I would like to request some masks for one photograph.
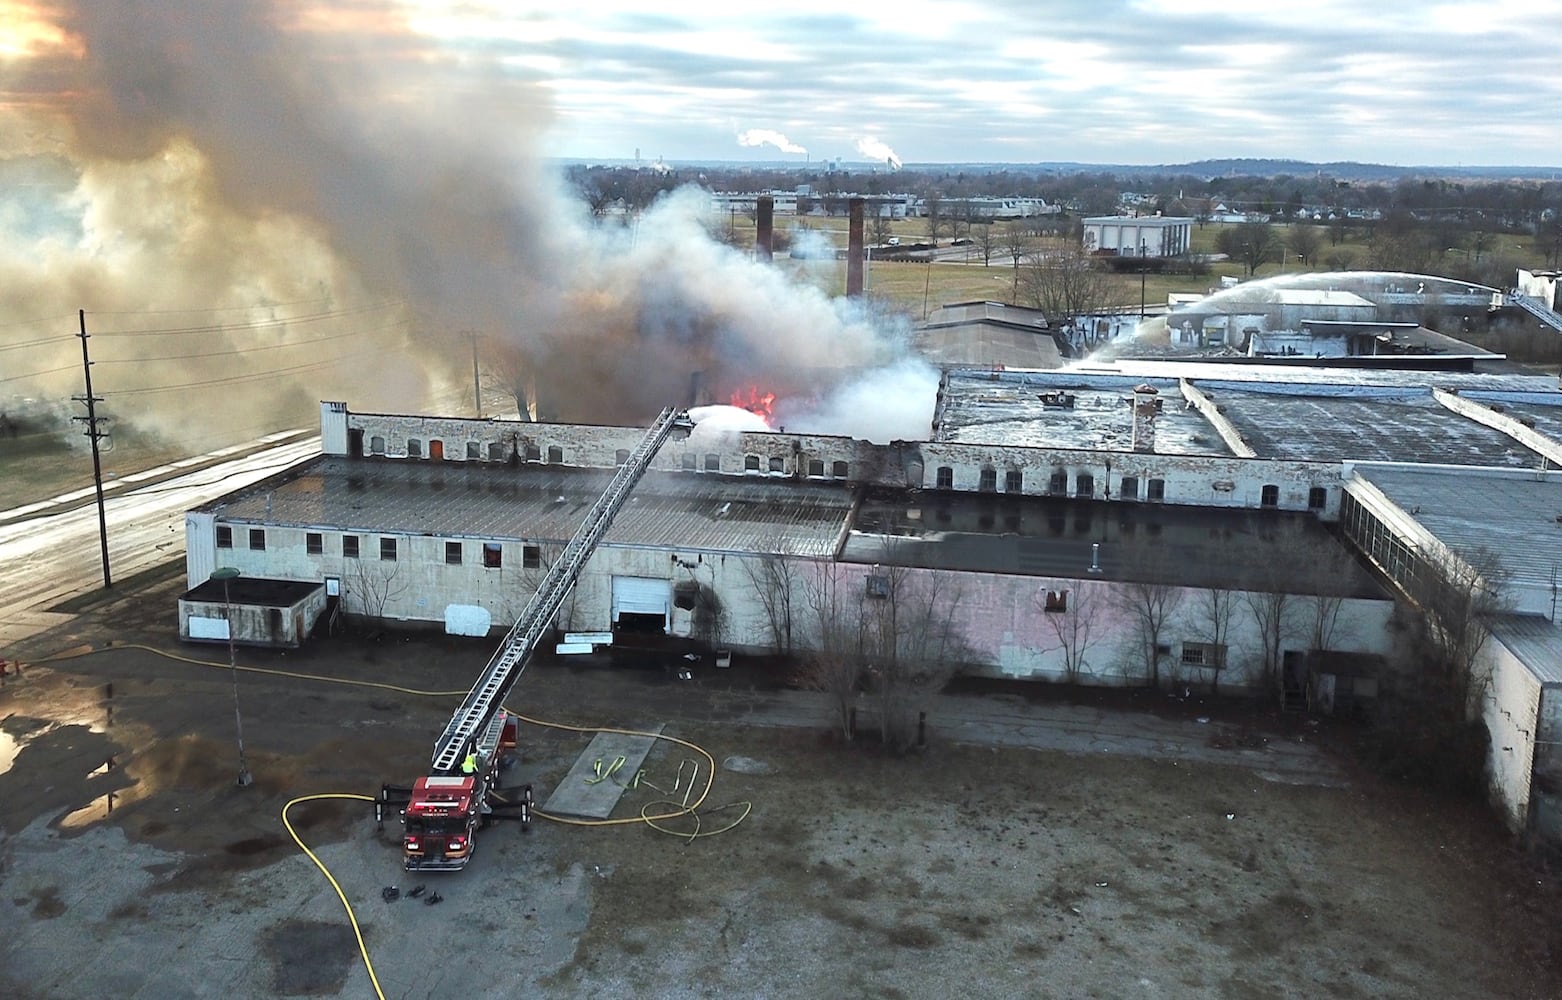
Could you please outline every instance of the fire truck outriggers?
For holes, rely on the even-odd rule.
[[[533,802],[532,786],[523,786],[510,798],[498,784],[506,756],[517,746],[519,719],[501,705],[526,666],[612,520],[675,427],[692,427],[686,412],[667,407],[623,463],[552,567],[436,743],[430,772],[410,786],[383,785],[375,804],[376,820],[383,831],[386,807],[397,806],[403,827],[403,864],[408,871],[456,871],[465,867],[473,854],[477,830],[494,818],[516,818],[529,829]]]

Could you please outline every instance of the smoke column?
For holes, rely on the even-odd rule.
[[[545,88],[535,81],[460,66],[391,13],[371,5],[301,7],[286,0],[204,0],[200,5],[79,0],[23,10],[40,40],[6,69],[5,91],[26,96],[1,125],[2,171],[43,170],[49,181],[17,212],[0,203],[0,322],[87,310],[105,366],[94,378],[119,412],[210,435],[218,408],[239,428],[259,410],[304,406],[292,423],[307,423],[318,398],[343,398],[356,408],[412,411],[435,390],[449,394],[444,412],[467,412],[459,392],[470,380],[470,332],[505,341],[525,361],[541,390],[545,418],[634,424],[686,396],[690,371],[702,370],[717,393],[757,380],[784,398],[823,400],[866,373],[902,360],[904,334],[711,240],[704,231],[705,195],[688,190],[662,200],[631,232],[597,227],[538,160],[551,114]],[[192,390],[114,397],[115,374],[134,375],[134,359],[181,357]],[[215,315],[171,348],[167,335],[129,336],[133,329],[177,329],[185,319],[156,320],[162,310],[199,310]],[[295,369],[296,377],[250,384],[237,375]],[[36,327],[0,328],[0,344],[39,335]],[[45,384],[50,391],[77,391],[64,369]],[[53,369],[52,358],[32,357],[25,368]],[[63,367],[78,343],[58,346]]]

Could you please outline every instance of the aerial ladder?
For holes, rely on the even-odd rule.
[[[476,831],[492,818],[515,818],[529,828],[532,802],[531,786],[525,786],[513,801],[503,795],[498,785],[501,756],[516,745],[518,719],[502,706],[619,510],[675,428],[691,426],[687,413],[671,407],[664,409],[594,503],[434,745],[430,772],[409,787],[384,784],[376,801],[376,820],[382,831],[387,807],[400,806],[406,870],[461,870],[471,858]]]

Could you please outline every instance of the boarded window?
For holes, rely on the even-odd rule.
[[[768,465],[768,471],[773,474],[784,473],[785,471],[784,459],[777,457],[770,457]]]
[[[1325,508],[1327,504],[1327,489],[1322,487],[1314,487],[1309,490],[1308,501],[1308,507],[1312,510],[1321,510]]]
[[[692,452],[684,452],[681,457],[681,466],[683,470],[689,471],[693,471],[697,470],[698,464],[698,456]]]
[[[359,548],[360,540],[358,536],[354,535],[342,535],[342,544],[343,556],[346,558],[357,558],[359,555]]]
[[[527,442],[524,447],[524,460],[530,462],[540,462],[542,455],[540,446],[533,442]]]
[[[462,542],[458,541],[447,541],[445,544],[445,562],[449,565],[461,565],[463,556],[462,552],[463,548]]]
[[[630,453],[628,449],[617,449],[615,453],[615,466],[621,466],[627,464]]]
[[[1262,487],[1261,496],[1261,505],[1264,507],[1276,507],[1278,504],[1278,499],[1279,493],[1278,486],[1271,484],[1267,484]]]
[[[374,455],[385,455],[385,438],[379,435],[371,436],[370,443],[370,452]]]
[[[264,551],[266,547],[266,534],[264,529],[250,529],[248,534],[249,544],[249,550]]]
[[[889,577],[877,574],[871,574],[865,578],[865,592],[868,597],[880,599],[888,598],[890,591],[890,582]]]
[[[1125,500],[1135,500],[1138,496],[1138,477],[1126,476],[1121,479],[1119,495],[1119,498]]]
[[[997,474],[995,469],[988,468],[980,469],[978,488],[979,492],[996,492],[997,478]]]
[[[485,542],[483,546],[483,564],[485,568],[502,568],[502,544],[495,542]]]
[[[811,459],[808,464],[808,474],[810,477],[821,478],[825,476],[825,470],[823,461],[818,459]]]
[[[530,569],[536,569],[541,567],[541,561],[540,546],[536,545],[523,545],[523,568]]]
[[[550,464],[562,464],[564,460],[562,447],[558,446],[550,446],[547,450],[547,462]]]
[[[408,439],[406,448],[408,457],[416,458],[422,456],[422,444],[420,440],[416,439]]]
[[[720,472],[720,456],[716,453],[707,453],[704,457],[704,470],[710,472]]]
[[[322,533],[310,532],[306,534],[306,553],[310,555],[318,555],[323,554],[323,537]]]
[[[384,561],[396,561],[398,557],[398,552],[397,539],[393,537],[382,536],[380,539],[380,558]]]
[[[505,460],[507,456],[506,447],[504,443],[500,442],[491,442],[488,447],[488,460],[494,462],[500,462]]]
[[[952,467],[946,466],[940,466],[936,472],[936,488],[948,490],[953,488],[953,484],[954,480]]]
[[[1080,473],[1076,479],[1076,495],[1080,497],[1089,497],[1093,496],[1094,490],[1093,475],[1086,473]]]
[[[472,461],[477,461],[481,459],[481,446],[479,442],[473,441],[467,441],[465,449],[465,455],[467,460]]]
[[[1023,471],[1016,469],[1006,471],[1004,491],[1008,493],[1019,493],[1023,492]]]
[[[1164,501],[1165,483],[1163,479],[1155,478],[1147,480],[1147,486],[1146,499],[1152,501]]]
[[[745,456],[744,463],[744,468],[745,472],[757,472],[761,469],[760,456],[751,454]]]
[[[849,467],[847,462],[843,461],[836,461],[832,463],[832,477],[844,479],[849,477]]]
[[[232,527],[223,525],[216,528],[216,548],[229,549],[233,547]]]
[[[1067,611],[1068,595],[1068,590],[1049,590],[1045,594],[1044,611],[1054,613],[1063,613]]]
[[[1066,495],[1068,487],[1068,475],[1065,469],[1055,469],[1051,474],[1049,481],[1048,493],[1055,495]]]

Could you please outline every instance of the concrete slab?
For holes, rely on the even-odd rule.
[[[608,819],[624,789],[634,778],[656,740],[648,736],[634,736],[605,732],[597,734],[541,808],[545,813],[595,819]],[[653,733],[661,733],[664,723],[644,730]],[[624,760],[614,768],[620,757]]]

